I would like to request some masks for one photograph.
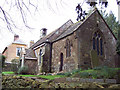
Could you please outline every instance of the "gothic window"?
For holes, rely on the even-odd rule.
[[[97,53],[99,56],[99,38],[97,38]]]
[[[103,46],[102,48],[103,42],[101,38],[100,41],[100,54],[103,55]]]
[[[93,38],[93,49],[95,50],[96,49],[95,44],[95,38]]]
[[[97,51],[97,55],[103,55],[103,41],[100,33],[99,32],[95,32],[93,36],[93,50],[96,50]]]
[[[39,57],[40,55],[39,60],[40,65],[41,64],[42,56],[42,49],[40,49]]]
[[[66,43],[66,57],[70,57],[71,55],[71,47],[70,42],[67,38]]]

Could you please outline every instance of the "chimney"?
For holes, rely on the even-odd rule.
[[[34,40],[31,40],[30,43],[30,47],[34,44]]]
[[[14,37],[14,41],[18,40],[19,39],[19,35],[16,35],[15,33]]]
[[[46,28],[42,28],[40,31],[40,38],[41,38],[47,35],[47,29]]]

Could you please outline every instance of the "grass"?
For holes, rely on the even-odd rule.
[[[70,77],[74,77],[87,78],[91,78],[95,79],[100,78],[98,79],[102,78],[106,79],[107,77],[107,79],[116,78],[117,72],[119,69],[120,71],[120,68],[112,68],[105,66],[103,67],[98,67],[91,69],[86,70],[82,70],[75,72],[74,71],[74,69],[69,75]],[[73,71],[74,73],[72,73]],[[76,71],[76,70],[75,69],[75,71]]]
[[[64,75],[46,75],[48,76],[42,75],[37,76],[39,77],[52,80],[56,78],[65,77]]]
[[[46,79],[52,80],[56,78],[64,77],[66,76],[60,75],[17,75],[17,76],[30,77],[40,77]]]
[[[14,74],[14,72],[10,71],[6,71],[8,72],[2,72],[2,74],[5,74],[3,75],[8,74]]]
[[[70,72],[64,73],[57,75],[18,75],[16,76],[30,77],[38,77],[46,79],[52,80],[56,78],[67,77],[73,77],[88,78],[94,78],[92,79],[101,78],[114,78],[116,74],[117,70],[120,70],[120,68],[116,68],[102,67],[95,67],[97,68],[85,70],[79,69],[74,70]],[[14,74],[15,73],[10,71],[8,72],[2,72],[2,74],[6,75],[10,74]]]

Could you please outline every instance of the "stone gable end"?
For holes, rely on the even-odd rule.
[[[63,54],[63,61],[62,70],[65,71],[70,71],[74,69],[81,68],[85,69],[94,67],[93,63],[98,63],[99,66],[107,66],[114,67],[115,65],[116,45],[116,39],[112,33],[111,32],[109,28],[106,24],[101,16],[98,11],[96,11],[83,22],[82,23],[74,32],[67,36],[53,43],[52,50],[52,66],[51,68],[53,72],[59,72],[61,63],[61,54]],[[97,35],[100,35],[100,38],[97,38],[101,40],[102,38],[102,46],[100,47],[100,42],[96,48],[99,47],[99,53],[99,55],[96,49],[94,51],[96,51],[92,54],[96,53],[94,54],[97,56],[93,57],[91,52],[93,51],[93,42],[94,33],[97,33]],[[70,42],[71,55],[70,57],[66,57],[66,40],[69,40]],[[92,61],[93,59],[96,60],[97,61]],[[100,50],[101,47],[102,47],[102,50]],[[97,42],[95,42],[96,44],[97,46]],[[94,59],[95,57],[98,59]]]

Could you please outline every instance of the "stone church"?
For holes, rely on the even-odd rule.
[[[115,67],[115,66],[116,44],[117,40],[115,36],[97,9],[94,9],[92,13],[82,22],[73,23],[71,20],[69,20],[59,28],[47,35],[46,36],[47,29],[43,28],[42,31],[42,37],[27,50],[25,55],[24,64],[29,66],[30,70],[32,69],[37,72],[35,73],[46,72],[58,72],[62,71],[65,72],[80,68],[84,69],[97,67],[98,66],[106,66]],[[34,64],[31,63],[34,62]]]

